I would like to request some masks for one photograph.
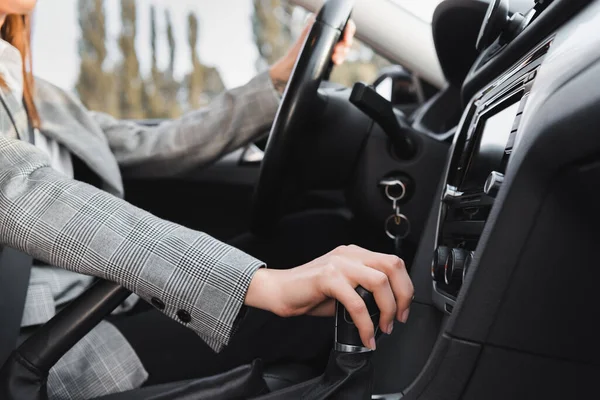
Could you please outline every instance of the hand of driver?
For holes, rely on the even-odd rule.
[[[286,55],[279,60],[270,68],[269,72],[274,85],[277,90],[282,94],[290,77],[293,67],[305,41],[315,20],[314,17],[311,17],[298,38]],[[332,57],[334,64],[339,65],[344,62],[348,54],[353,43],[354,35],[356,31],[356,24],[350,19],[341,39],[336,45]]]
[[[255,273],[246,296],[245,304],[272,312],[283,317],[295,316],[304,314],[322,316],[332,316],[335,311],[335,299],[339,300],[347,309],[358,329],[364,345],[370,348],[375,348],[375,330],[365,304],[361,297],[356,293],[355,288],[360,285],[373,293],[380,311],[380,328],[388,334],[392,331],[394,319],[406,323],[414,290],[403,261],[396,256],[372,252],[357,246],[352,245],[339,247],[327,254],[299,267],[287,270],[261,269]]]

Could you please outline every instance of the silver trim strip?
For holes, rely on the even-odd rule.
[[[366,347],[350,345],[345,344],[341,343],[335,342],[334,348],[336,351],[348,353],[360,353],[371,352],[374,351]]]

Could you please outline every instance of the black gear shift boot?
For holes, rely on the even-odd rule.
[[[371,400],[374,368],[371,362],[372,352],[340,352],[333,350],[330,355],[329,362],[323,375],[308,381],[274,392],[255,398],[262,400],[283,400],[292,399],[315,400]]]
[[[371,400],[374,369],[371,360],[373,351],[363,346],[357,329],[346,310],[342,305],[338,303],[336,309],[335,344],[324,373],[319,377],[303,383],[260,397],[261,400],[299,399],[312,400],[338,399],[342,400]],[[372,294],[365,289],[359,286],[356,290],[365,303],[376,329],[379,322],[379,310]]]
[[[350,353],[334,351],[331,354],[327,367],[324,373],[317,382],[306,390],[301,397],[304,399],[330,399],[363,400],[371,399],[373,378],[373,366],[371,362],[372,352]]]

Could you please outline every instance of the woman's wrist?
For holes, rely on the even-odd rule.
[[[272,312],[277,314],[276,306],[280,304],[281,300],[278,294],[280,289],[277,280],[277,273],[282,271],[280,271],[264,268],[260,268],[254,274],[245,297],[244,304],[248,306]]]
[[[272,81],[274,87],[279,94],[282,95],[286,87],[290,77],[291,72],[293,68],[293,62],[290,62],[289,57],[285,56],[274,64],[273,64],[269,70],[269,74]]]

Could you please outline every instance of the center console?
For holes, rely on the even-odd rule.
[[[447,173],[438,217],[437,246],[432,256],[431,267],[434,305],[447,314],[452,312],[458,294],[464,280],[468,278],[469,265],[477,254],[477,246],[496,196],[503,182],[505,172],[513,147],[519,136],[520,121],[538,70],[553,40],[548,40],[540,45],[511,70],[476,94],[470,104],[454,141],[452,153],[447,166]]]

